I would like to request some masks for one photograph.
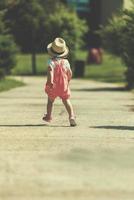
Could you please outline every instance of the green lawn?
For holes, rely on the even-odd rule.
[[[124,73],[126,69],[126,67],[122,64],[120,59],[115,57],[113,57],[105,53],[104,52],[103,63],[100,65],[86,65],[85,70],[85,77],[83,78],[89,79],[93,79],[98,81],[111,82],[125,82],[125,78]],[[17,58],[18,62],[16,66],[12,71],[12,74],[15,75],[32,75],[31,64],[31,55],[18,55]],[[46,74],[47,62],[48,56],[45,54],[40,54],[42,55],[37,55],[37,74],[40,75],[44,75]],[[77,54],[77,59],[79,59],[86,60],[87,54],[87,52],[85,51],[79,51]]]
[[[22,55],[18,55],[17,58],[17,64],[15,68],[13,68],[12,73],[14,75],[32,75],[31,59],[31,55],[27,54],[20,54]],[[42,55],[38,55],[36,56],[37,60],[37,74],[39,75],[43,75],[47,72],[46,71],[47,66],[46,65],[48,57],[46,54],[40,54]]]
[[[0,80],[0,93],[2,91],[6,91],[11,89],[14,88],[21,86],[24,86],[25,84],[23,82],[9,78],[4,79]]]
[[[85,74],[85,78],[88,78],[93,79],[98,81],[109,82],[117,82],[122,83],[120,82],[125,82],[125,76],[126,66],[124,65],[123,64],[119,58],[113,57],[107,54],[104,54],[103,61],[104,62],[100,65],[87,65],[86,67]]]

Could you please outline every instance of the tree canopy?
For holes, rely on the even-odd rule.
[[[5,17],[7,21],[8,25],[8,27],[10,27],[11,32],[14,36],[17,43],[21,48],[22,51],[31,53],[33,51],[37,52],[39,49],[41,44],[41,40],[44,36],[44,31],[43,33],[44,25],[44,20],[45,22],[44,15],[44,10],[42,6],[35,0],[28,0],[30,1],[25,0],[21,0],[12,7],[9,8],[7,12]]]
[[[76,13],[62,4],[60,0],[55,1],[51,0],[18,0],[14,5],[12,2],[12,6],[9,6],[6,13],[5,18],[7,26],[10,28],[10,32],[14,37],[16,42],[20,47],[23,52],[32,54],[32,59],[33,73],[36,74],[36,59],[35,55],[39,52],[44,52],[48,43],[52,41],[56,37],[62,36],[66,40],[74,55],[74,51],[75,51],[77,47],[81,45],[83,34],[87,31],[87,27],[84,21],[79,19]]]
[[[3,11],[1,8],[0,17],[0,79],[4,77],[5,75],[10,73],[12,67],[14,67],[16,62],[15,53],[16,55],[17,48],[13,38],[9,33],[8,35],[8,31],[6,27],[5,29],[5,25],[3,19],[3,12],[1,11]]]
[[[127,67],[126,76],[127,84],[127,88],[134,88],[134,61],[133,57],[134,47],[134,23],[134,5],[131,9],[127,10],[122,10],[119,15],[114,15],[112,19],[109,22],[106,27],[102,27],[104,28],[100,31],[103,40],[103,44],[106,50],[113,54],[117,56],[120,56],[122,60],[125,64]]]

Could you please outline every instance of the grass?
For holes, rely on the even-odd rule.
[[[24,86],[25,84],[23,82],[9,78],[5,78],[5,79],[0,80],[0,92],[9,90],[13,88],[15,88],[20,86]]]
[[[99,65],[87,65],[85,71],[85,78],[88,78],[93,79],[97,81],[107,82],[120,83],[125,83],[125,76],[126,66],[124,65],[123,64],[119,58],[110,56],[111,55],[105,54],[104,53],[103,59],[103,63]]]
[[[15,68],[12,69],[12,74],[15,75],[32,75],[31,59],[31,55],[29,54],[20,54],[22,55],[17,55],[17,66],[16,64]],[[38,75],[42,75],[46,74],[46,70],[47,66],[46,65],[48,57],[46,54],[40,54],[36,56],[37,60],[37,73]]]
[[[103,58],[103,62],[101,65],[97,65],[89,64],[91,65],[86,65],[85,70],[85,77],[83,78],[89,79],[93,79],[97,81],[110,82],[125,82],[125,75],[124,75],[126,68],[122,63],[120,59],[115,57],[113,57],[106,53],[105,52]],[[12,74],[15,75],[32,75],[31,62],[31,55],[24,54],[22,55],[18,55],[17,58],[18,62],[15,68],[12,70]],[[48,56],[45,54],[40,54],[42,55],[37,55],[37,74],[40,75],[44,75],[46,74],[47,66],[47,62]],[[87,52],[85,51],[80,51],[78,52],[77,53],[77,59],[86,60],[87,56]]]
[[[125,81],[125,76],[126,66],[122,63],[120,58],[110,55],[105,52],[104,51],[103,58],[103,63],[99,65],[95,64],[87,64],[85,67],[85,74],[84,78],[88,79],[92,79],[98,81],[107,82],[120,83],[124,83]],[[81,52],[78,52],[77,54],[77,58],[79,59],[86,60],[87,58],[87,52],[85,51]]]

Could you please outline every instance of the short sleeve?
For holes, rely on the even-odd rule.
[[[49,59],[47,63],[49,67],[50,66],[52,68],[54,68],[54,63],[52,59]]]
[[[66,59],[64,63],[66,68],[69,69],[70,69],[70,64],[68,60]]]

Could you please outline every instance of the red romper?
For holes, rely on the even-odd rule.
[[[69,81],[70,77],[68,77],[68,71],[70,67],[69,62],[68,63],[67,59],[63,59],[57,58],[59,59],[54,58],[56,59],[52,59],[51,62],[53,62],[53,66],[49,66],[53,68],[53,85],[52,89],[46,82],[45,89],[45,91],[50,99],[53,100],[57,97],[59,97],[63,100],[65,100],[69,98],[70,96]]]

